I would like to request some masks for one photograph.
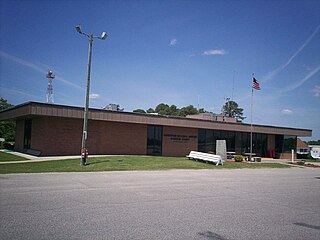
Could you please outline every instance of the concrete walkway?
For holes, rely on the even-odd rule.
[[[263,163],[276,163],[287,164],[291,166],[292,166],[291,163],[292,163],[291,160],[281,159],[274,159],[272,160],[262,160]],[[307,163],[315,165],[320,166],[320,161],[316,162],[307,162]],[[294,160],[294,163],[296,163],[300,161],[301,160],[298,159]],[[303,166],[302,164],[301,166]]]
[[[39,157],[23,153],[17,152],[11,151],[13,152],[5,152],[7,153],[22,157],[23,157],[29,160],[26,160],[16,161],[0,162],[0,164],[10,164],[25,163],[36,162],[53,161],[60,160],[75,159],[79,159],[80,161],[80,153],[79,155],[67,156],[57,156],[43,157]],[[100,157],[109,156],[111,155],[90,155],[90,157]]]

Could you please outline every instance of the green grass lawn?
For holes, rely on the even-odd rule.
[[[213,164],[208,164],[201,162],[197,162],[186,158],[164,157],[140,156],[110,156],[106,157],[89,158],[87,162],[88,165],[84,167],[80,166],[80,159],[64,160],[30,163],[8,164],[0,164],[0,174],[15,173],[29,173],[52,172],[80,172],[103,171],[121,171],[144,170],[158,170],[181,169],[224,169],[247,168],[285,168],[289,166],[273,163],[243,163],[227,162],[222,166],[216,166]]]
[[[18,156],[11,154],[1,151],[0,152],[0,162],[14,161],[27,160],[26,158]]]

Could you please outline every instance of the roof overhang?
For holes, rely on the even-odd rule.
[[[99,109],[89,109],[88,117],[90,120],[120,122],[142,124],[170,126],[192,128],[196,128],[211,129],[231,131],[250,132],[251,130],[251,125],[243,123],[232,123],[213,121],[193,119],[190,119],[182,117],[174,117],[128,112],[121,112]],[[0,120],[14,120],[23,118],[46,117],[57,117],[68,118],[83,119],[84,113],[84,108],[78,107],[34,102],[28,102],[0,112]],[[253,125],[252,128],[253,132],[269,134],[289,135],[305,137],[312,136],[312,130],[307,129],[291,128],[274,126],[260,125]]]

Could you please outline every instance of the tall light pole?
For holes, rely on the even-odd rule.
[[[99,39],[104,40],[108,37],[107,36],[106,32],[104,32],[99,36],[95,36],[91,33],[89,34],[82,32],[80,24],[76,26],[76,31],[81,34],[85,35],[89,40],[89,50],[88,57],[87,76],[86,93],[86,97],[84,114],[84,118],[83,131],[82,137],[81,158],[80,163],[81,167],[86,165],[86,160],[88,156],[88,152],[86,144],[87,140],[87,131],[88,115],[89,103],[90,83],[91,62],[92,54],[92,43],[94,38],[98,38]]]

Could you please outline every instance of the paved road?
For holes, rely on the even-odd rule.
[[[201,240],[252,239],[320,239],[320,169],[267,169],[251,170],[247,169],[231,170],[183,170],[144,172],[70,173],[0,175],[0,208],[1,212],[0,225],[0,239],[153,239],[197,239]]]

